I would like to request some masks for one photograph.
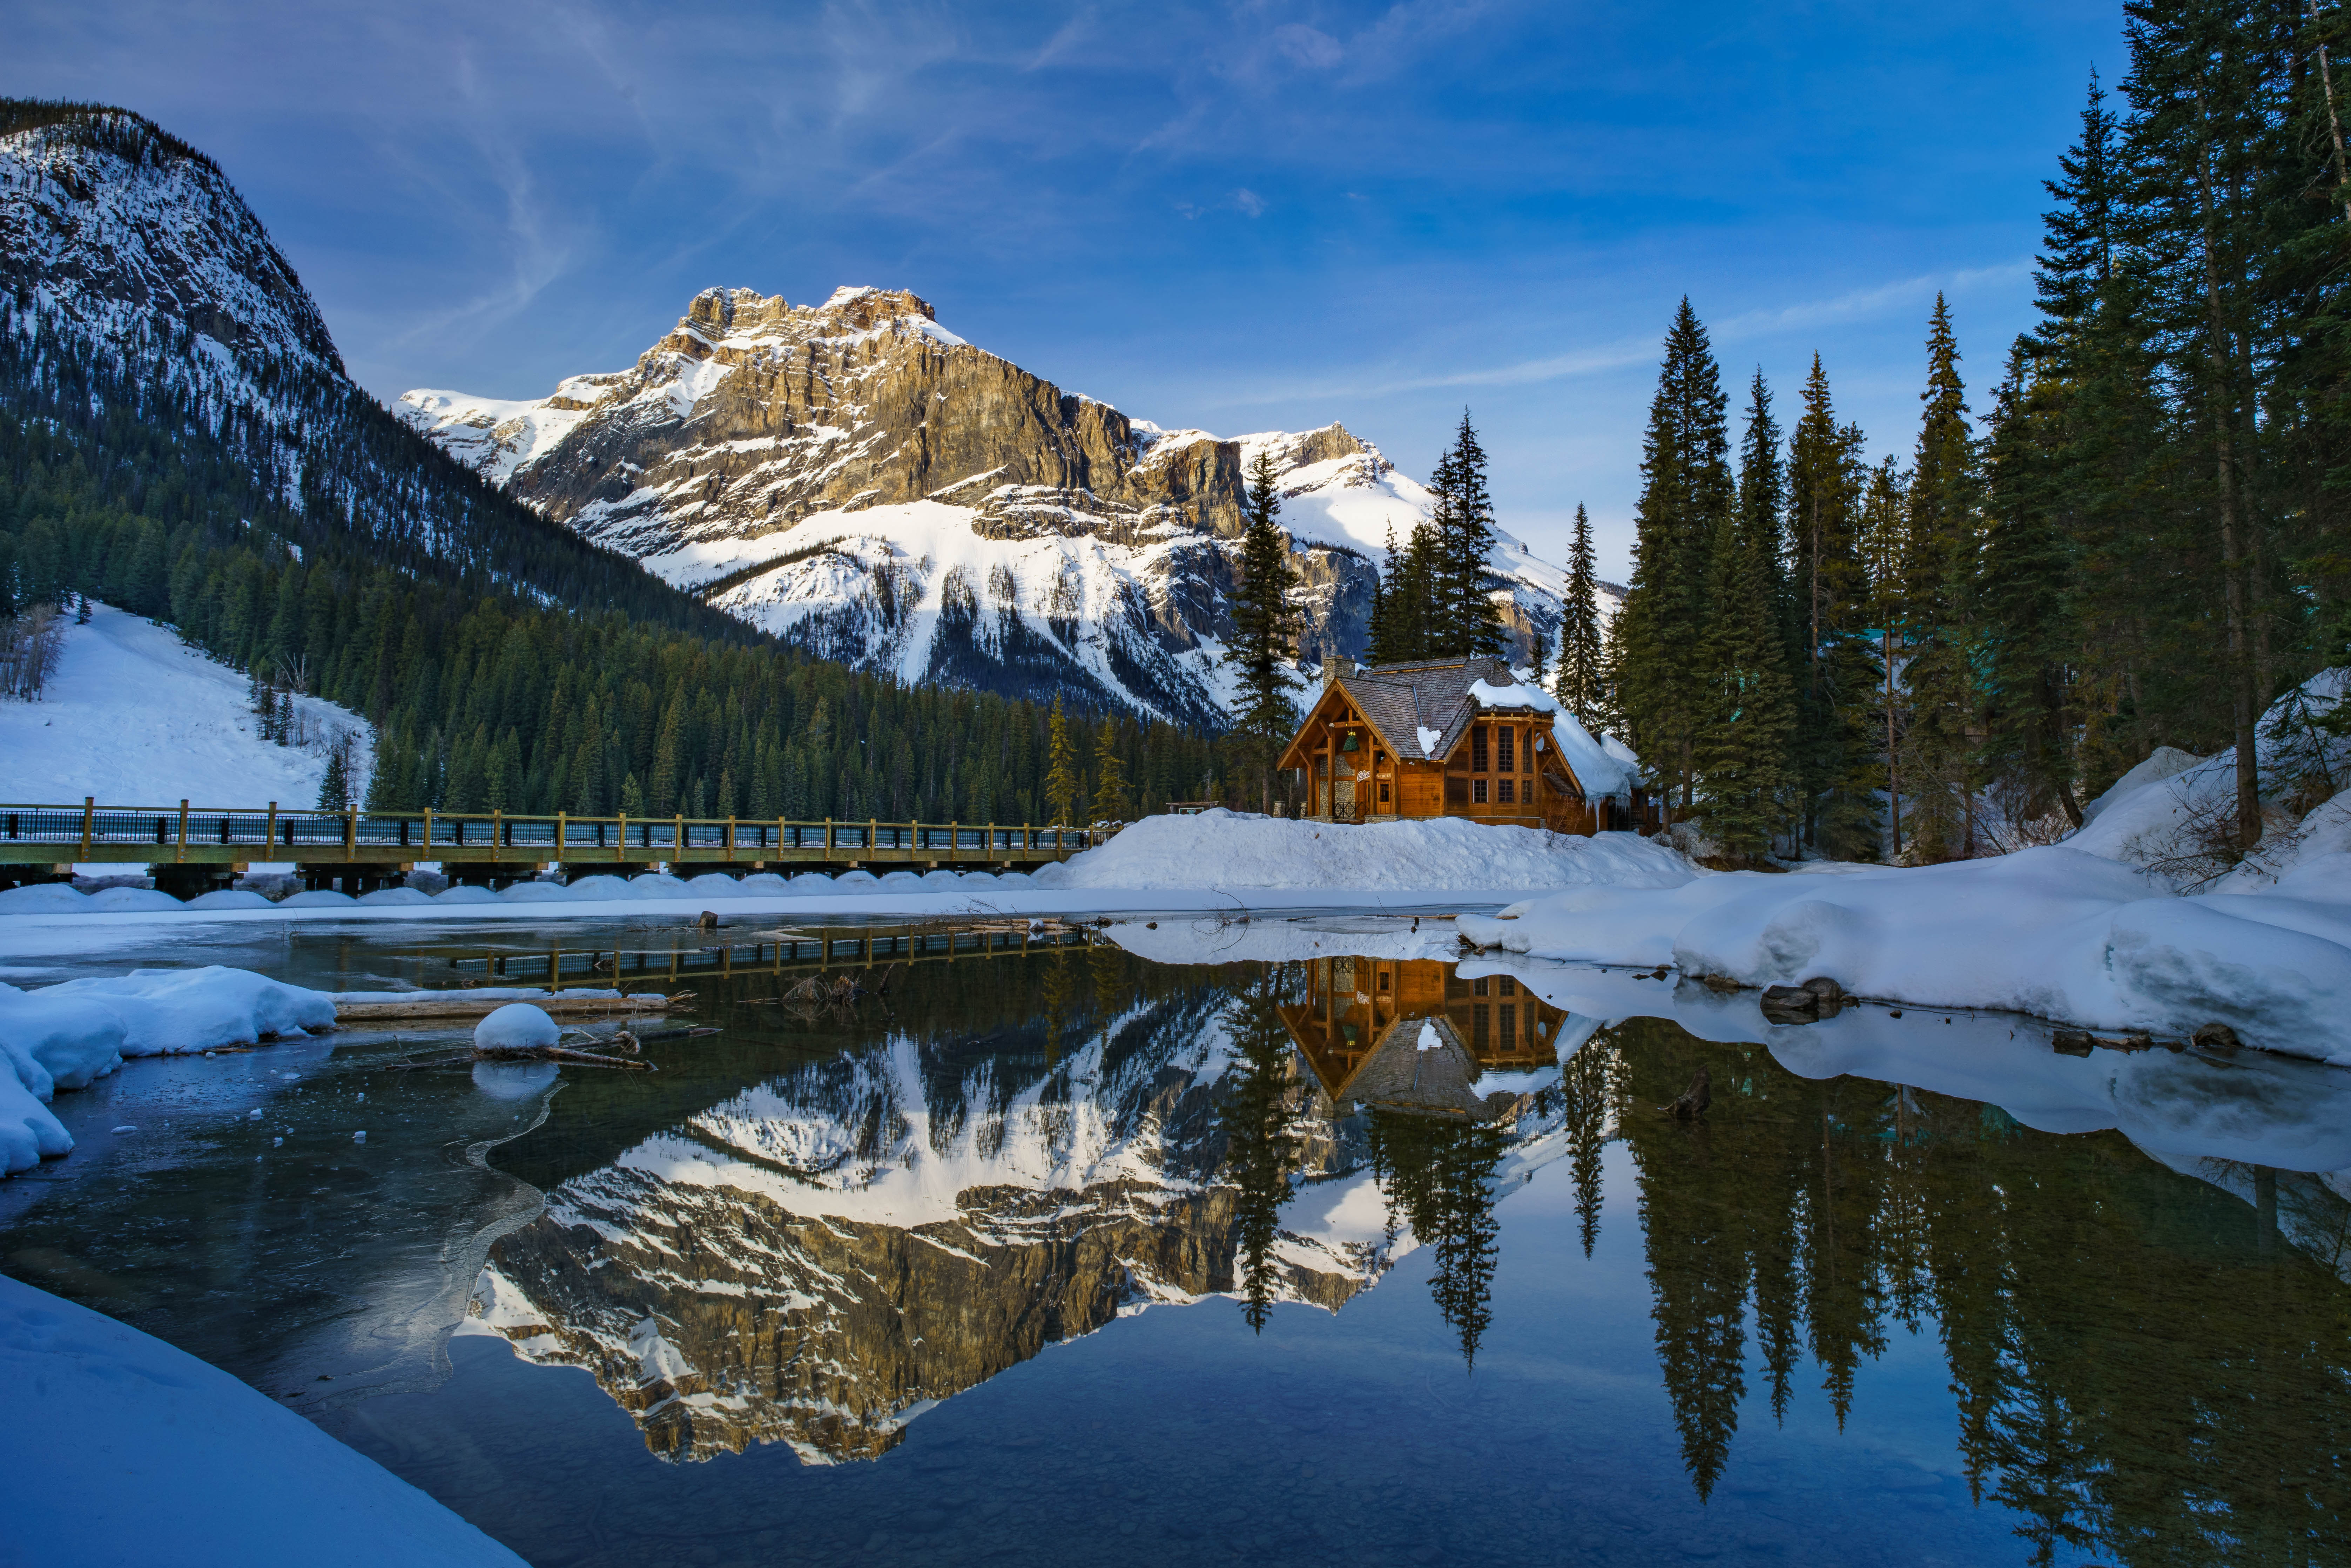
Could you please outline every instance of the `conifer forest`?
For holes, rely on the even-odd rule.
[[[1734,856],[1803,848],[1846,859],[1948,860],[2042,842],[2081,822],[2083,805],[2159,746],[2240,758],[2233,841],[2248,847],[2263,831],[2252,744],[2258,716],[2351,643],[2351,300],[2344,238],[2351,214],[2341,100],[2325,67],[2351,39],[2339,7],[2137,0],[2126,7],[2130,68],[2111,93],[2093,76],[2074,141],[2052,169],[2036,280],[2039,323],[2011,343],[1971,347],[1940,296],[1924,326],[1924,371],[1916,434],[1880,443],[1907,455],[1865,461],[1865,432],[1838,415],[1828,370],[1816,358],[1789,412],[1758,374],[1733,389],[1687,299],[1672,319],[1644,444],[1635,560],[1604,684],[1664,804]]]

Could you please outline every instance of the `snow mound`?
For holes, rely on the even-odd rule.
[[[560,1029],[541,1008],[527,1002],[511,1002],[492,1011],[478,1023],[474,1038],[475,1049],[531,1049],[555,1046],[560,1040]]]
[[[102,889],[88,896],[86,909],[91,913],[120,913],[181,909],[184,906],[180,900],[157,890],[118,886]]]
[[[174,1542],[162,1555],[199,1563],[331,1563],[360,1568],[415,1564],[522,1568],[522,1560],[430,1497],[229,1375],[122,1323],[19,1282],[0,1277],[0,1385],[22,1416],[37,1417],[41,1438],[10,1443],[7,1533],[11,1560],[62,1563],[137,1559]]]
[[[1035,873],[1038,886],[1151,890],[1283,889],[1398,893],[1518,892],[1598,884],[1635,888],[1673,888],[1699,874],[1677,852],[1633,833],[1607,833],[1587,838],[1445,818],[1361,825],[1340,825],[1241,815],[1219,809],[1193,815],[1147,817],[1121,831],[1107,843]]]
[[[357,906],[358,899],[350,894],[326,889],[315,889],[291,894],[280,902],[280,907],[290,908]]]
[[[2059,845],[1990,859],[1915,868],[1833,866],[1797,874],[1729,873],[1655,891],[1594,885],[1523,903],[1493,917],[1461,915],[1456,925],[1473,944],[1547,957],[1677,967],[1686,974],[1726,977],[1747,986],[1787,984],[1826,975],[1856,995],[1925,1006],[1996,1008],[2102,1029],[2147,1030],[2178,1039],[2210,1022],[2229,1023],[2248,1043],[2351,1066],[2351,881],[2273,892],[2179,896],[2159,878],[2113,860]]]
[[[334,1003],[323,994],[281,984],[248,971],[211,967],[189,970],[141,970],[121,977],[89,977],[28,992],[0,983],[0,1172],[12,1173],[71,1151],[72,1140],[46,1104],[57,1091],[82,1088],[118,1067],[126,1057],[206,1051],[333,1025]]]
[[[572,901],[576,896],[567,886],[547,882],[527,881],[513,883],[499,892],[496,896],[506,903],[560,903]]]
[[[627,879],[610,873],[598,873],[571,879],[565,884],[573,899],[579,901],[622,901],[633,897]]]
[[[431,895],[435,903],[452,904],[486,904],[502,902],[496,894],[482,886],[472,884],[458,884],[447,888],[438,894]]]
[[[201,894],[186,902],[184,907],[191,909],[267,909],[273,907],[269,900],[259,894],[247,889],[221,889]]]
[[[1530,708],[1539,712],[1557,713],[1560,706],[1549,693],[1528,682],[1515,681],[1508,685],[1499,686],[1480,678],[1470,685],[1468,695],[1480,707]]]
[[[360,904],[374,906],[411,906],[432,904],[432,896],[414,887],[402,886],[377,890],[359,896]]]
[[[0,914],[76,914],[90,912],[89,897],[62,882],[22,886],[0,891]]]

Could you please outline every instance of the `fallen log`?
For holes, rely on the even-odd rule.
[[[363,1000],[337,998],[337,1022],[342,1025],[427,1019],[479,1019],[512,1001],[527,1001],[553,1016],[601,1016],[618,1013],[647,1013],[665,1010],[688,997],[673,998],[656,993],[625,994],[612,990],[530,993],[501,989],[494,992],[444,991],[402,994],[395,999],[375,992]]]

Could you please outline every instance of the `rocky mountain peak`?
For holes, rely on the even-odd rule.
[[[1220,665],[1249,465],[1261,452],[1274,460],[1301,576],[1307,660],[1362,647],[1379,550],[1429,513],[1428,493],[1342,425],[1228,438],[1155,424],[1062,389],[941,329],[930,303],[905,290],[856,286],[808,307],[744,287],[706,289],[630,371],[573,376],[548,398],[515,402],[423,389],[402,396],[400,412],[413,426],[538,510],[739,616],[820,653],[913,682],[943,681],[1215,727],[1225,717],[1227,674]],[[1554,625],[1563,574],[1507,538],[1494,567],[1512,598],[1505,619],[1520,636]]]

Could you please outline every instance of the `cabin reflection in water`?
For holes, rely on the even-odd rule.
[[[1449,962],[1330,956],[1308,962],[1304,1000],[1281,1007],[1280,1017],[1333,1104],[1498,1122],[1526,1109],[1523,1085],[1496,1079],[1554,1066],[1558,1034],[1570,1015],[1543,1002],[1508,974],[1465,979]]]

